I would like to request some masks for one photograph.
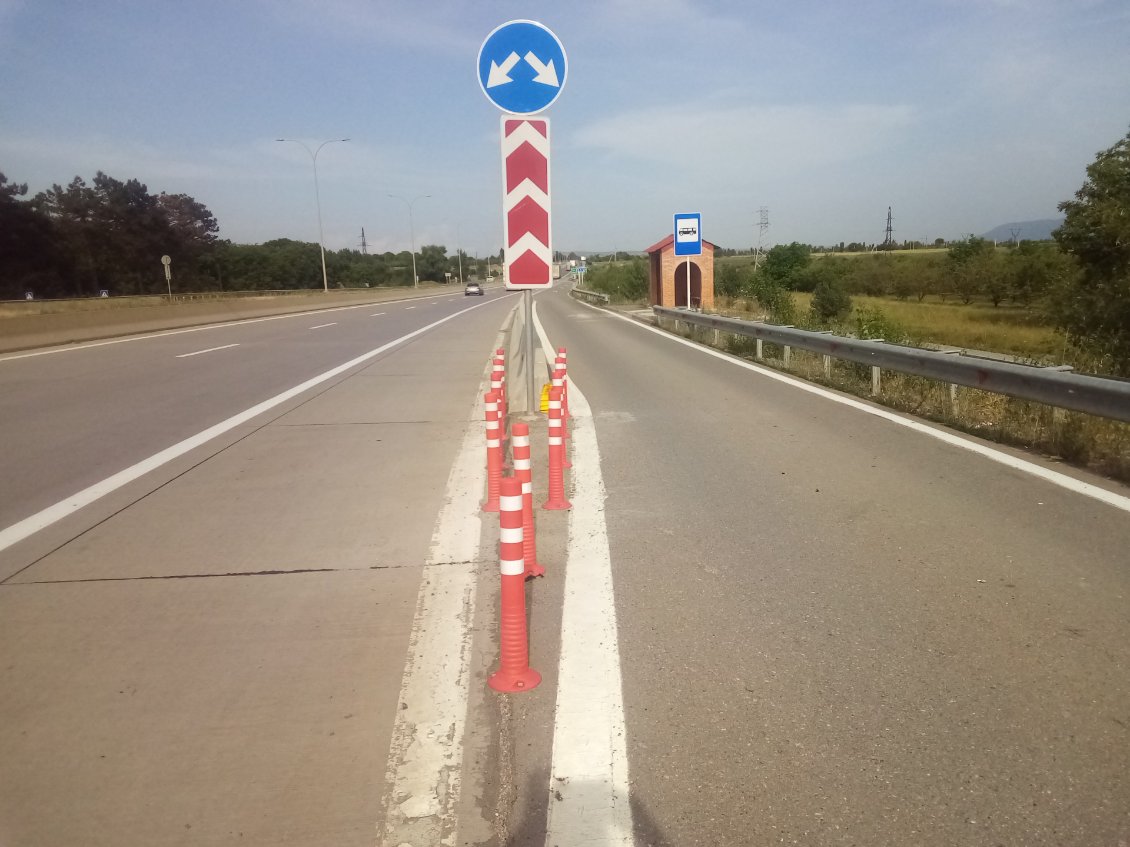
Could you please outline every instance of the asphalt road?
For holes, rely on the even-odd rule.
[[[539,299],[538,312],[552,341],[568,346],[570,374],[589,399],[599,442],[617,612],[633,809],[638,843],[675,845],[824,844],[1117,845],[1130,839],[1130,514],[905,428],[710,356],[554,294]]]
[[[380,819],[390,745],[422,574],[432,561],[436,517],[444,507],[449,476],[467,434],[482,424],[471,419],[502,325],[516,299],[496,291],[482,298],[438,297],[225,326],[0,360],[0,537],[9,541],[0,552],[0,845],[244,844],[371,845]],[[277,405],[190,449],[21,539],[8,531],[29,517],[240,413],[283,394]],[[291,397],[284,392],[368,354],[368,358]]]
[[[0,533],[225,420],[231,426],[16,540],[0,549],[0,845],[410,844],[801,845],[1118,845],[1130,842],[1130,513],[1010,467],[577,303],[559,289],[535,298],[550,346],[566,345],[578,399],[568,482],[575,510],[539,513],[539,556],[549,573],[528,587],[531,662],[545,678],[535,691],[498,697],[484,683],[497,661],[497,527],[468,507],[466,459],[488,359],[516,297],[450,297],[240,324],[0,361]],[[581,729],[614,728],[612,776],[571,784],[569,767],[600,774],[604,754],[564,749],[563,703]],[[560,834],[589,832],[605,790],[616,820],[618,766],[626,765],[631,832],[561,840]],[[428,675],[451,688],[460,721],[425,731],[418,711],[443,705],[427,691]],[[477,554],[439,555],[455,507],[470,514]],[[544,498],[544,427],[535,423],[535,500]],[[1004,453],[1126,495],[1125,489],[1011,450]],[[606,653],[578,669],[574,641],[588,639]],[[592,620],[604,587],[614,592],[615,621]]]

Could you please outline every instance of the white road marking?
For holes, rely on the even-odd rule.
[[[175,358],[186,358],[208,353],[240,346],[239,342],[231,344],[215,347],[184,354],[180,354]]]
[[[591,408],[575,382],[570,378],[569,403],[572,420],[573,480],[562,618],[561,650],[550,778],[546,847],[629,847],[633,842],[629,794],[629,778],[616,617],[610,555],[604,512],[606,493],[600,469],[600,458]],[[548,361],[555,353],[538,318],[536,302],[533,307],[534,325]]]
[[[315,330],[332,326],[337,325],[337,322],[332,322],[330,323],[321,324],[314,326],[310,327],[311,330]]]
[[[258,318],[253,318],[164,331],[142,335],[137,335],[22,353],[5,356],[0,356],[0,362],[4,362],[53,354],[78,351],[106,346],[160,338],[171,336],[226,328],[263,322],[308,317],[313,314],[318,314],[371,307],[371,303],[354,306],[337,307],[326,309],[291,313]]]
[[[411,310],[416,308],[416,306],[410,306],[406,307],[406,310]]]
[[[828,391],[818,386],[695,343],[616,313],[598,309],[603,314],[610,315],[645,330],[655,333],[668,340],[682,344],[703,353],[827,399],[850,407],[974,453],[1011,468],[1031,475],[1057,486],[1102,502],[1130,513],[1130,498],[973,441],[968,440],[954,433],[938,429],[918,421],[902,417],[894,412]],[[582,305],[597,309],[588,304],[578,301]]]
[[[262,322],[297,318],[320,314],[372,307],[370,303],[355,305],[303,311],[258,318],[252,318],[204,325],[140,335],[84,343],[14,354],[0,357],[0,362],[12,361],[20,359],[77,351],[106,346],[133,342],[189,333],[206,331]]]
[[[482,525],[479,506],[486,470],[481,458],[483,409],[481,399],[475,403],[458,456],[447,481],[446,503],[437,519],[428,560],[421,581],[386,773],[385,822],[380,847],[456,845],[455,811],[460,795],[464,729],[467,705],[476,586],[476,567]],[[476,394],[481,398],[486,388],[484,384]]]
[[[346,362],[233,416],[56,503],[0,531],[0,551],[4,550],[152,471],[316,386],[341,374],[407,341],[479,307],[475,306],[449,315]]]
[[[385,312],[381,312],[379,313],[375,313],[370,315],[370,317],[382,316],[386,314]]]

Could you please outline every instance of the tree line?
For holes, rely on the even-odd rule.
[[[320,245],[281,238],[258,245],[235,244],[219,238],[219,224],[205,205],[186,194],[151,193],[146,185],[133,178],[123,182],[99,171],[90,183],[80,177],[27,198],[28,185],[15,183],[0,172],[0,299],[23,299],[28,291],[38,299],[97,296],[104,290],[113,295],[165,294],[168,290],[160,257],[170,256],[174,291],[275,290],[323,287]],[[327,274],[334,288],[413,284],[411,252],[369,254],[349,249],[326,252]],[[416,253],[416,270],[420,280],[445,282],[448,274],[486,275],[488,260],[474,260],[461,251],[450,257],[443,245],[423,245]]]

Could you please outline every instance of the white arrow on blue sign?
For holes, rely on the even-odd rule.
[[[563,89],[567,74],[567,60],[563,46],[555,34],[541,23],[527,20],[514,20],[501,25],[489,34],[480,48],[478,59],[478,78],[483,91],[489,100],[505,112],[522,115],[539,113],[553,103]]]

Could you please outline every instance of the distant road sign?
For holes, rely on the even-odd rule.
[[[478,58],[478,77],[482,90],[489,100],[504,111],[513,114],[533,114],[544,110],[556,100],[564,86],[567,74],[567,60],[563,46],[555,34],[541,23],[527,20],[514,20],[501,25],[491,32],[481,45]]]
[[[674,252],[676,256],[696,256],[701,254],[702,250],[701,227],[701,213],[675,213],[674,218]]]

